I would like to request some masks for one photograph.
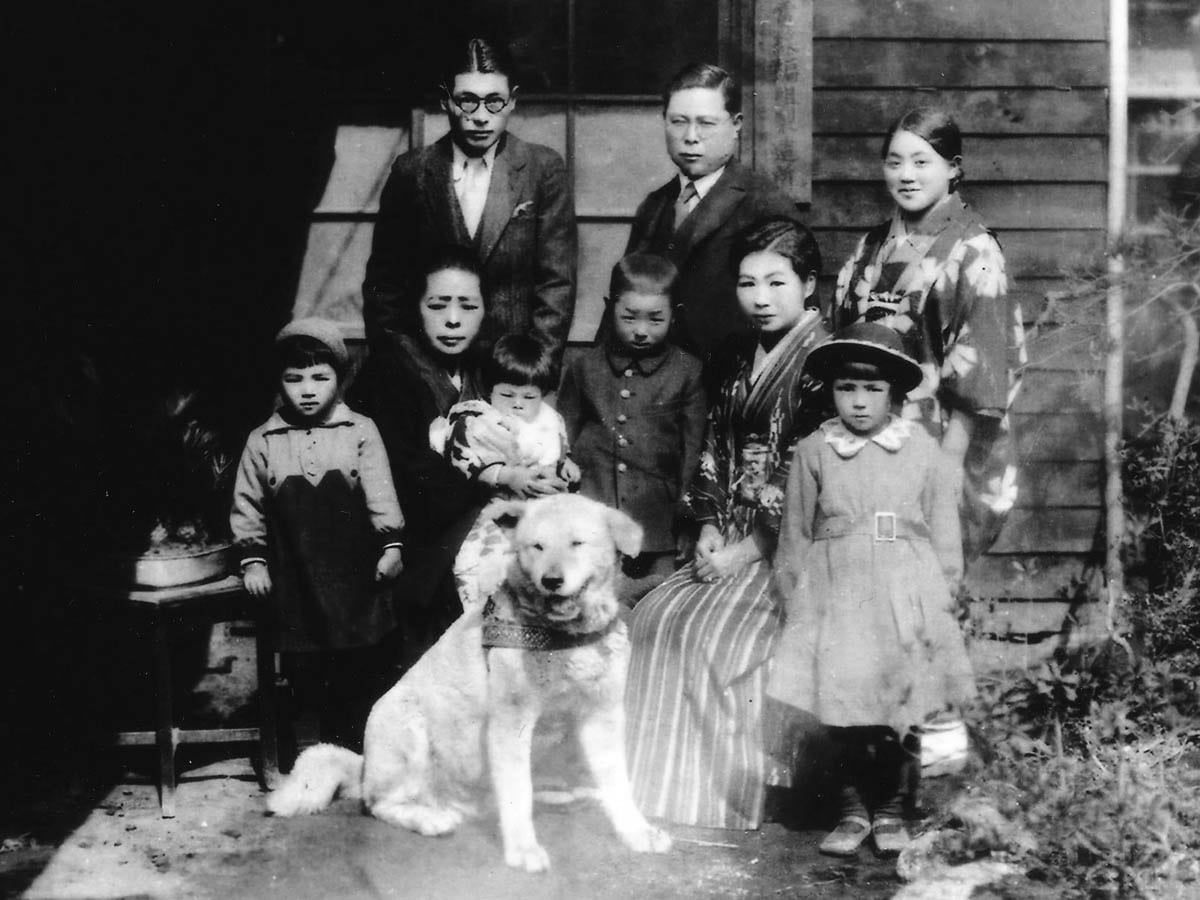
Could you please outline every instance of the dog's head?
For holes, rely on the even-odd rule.
[[[579,495],[561,494],[521,503],[509,504],[502,512],[519,517],[512,535],[515,557],[508,579],[525,611],[536,616],[550,626],[571,632],[584,633],[604,628],[618,612],[614,583],[620,554],[636,556],[640,551],[644,529],[625,513]]]

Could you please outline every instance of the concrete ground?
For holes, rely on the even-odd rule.
[[[631,854],[616,840],[599,808],[589,801],[535,809],[535,827],[553,862],[550,873],[533,875],[508,869],[503,862],[494,815],[467,823],[454,836],[424,838],[363,815],[356,801],[342,801],[312,817],[281,819],[265,814],[262,794],[248,760],[249,745],[184,745],[179,753],[178,817],[167,820],[159,815],[152,748],[93,749],[108,745],[126,710],[150,710],[147,669],[109,685],[122,662],[145,660],[145,647],[121,645],[122,628],[102,639],[80,635],[79,646],[53,642],[54,659],[42,661],[41,670],[59,678],[31,692],[28,681],[15,693],[24,705],[6,718],[8,758],[0,769],[0,899],[69,900],[111,898],[270,898],[397,898],[499,900],[690,898],[890,898],[900,886],[894,864],[863,848],[857,860],[841,861],[821,856],[815,848],[828,825],[809,804],[804,819],[785,809],[758,833],[668,827],[676,846],[661,857]],[[213,630],[184,631],[175,652],[182,691],[191,690],[196,707],[185,714],[188,724],[251,724],[255,716],[252,636],[234,622]],[[931,782],[924,798],[933,809],[950,786]],[[85,723],[104,725],[99,734],[88,733]]]
[[[159,816],[156,789],[145,775],[130,771],[107,786],[66,785],[27,796],[25,805],[6,810],[0,864],[2,896],[49,900],[85,898],[314,898],[405,898],[503,900],[658,898],[890,897],[900,886],[893,863],[878,859],[865,847],[857,860],[840,862],[815,851],[823,829],[770,823],[759,832],[732,832],[670,827],[675,849],[661,857],[631,854],[614,838],[599,807],[586,800],[564,807],[539,806],[534,822],[552,860],[551,872],[533,875],[508,869],[503,863],[494,817],[485,817],[444,838],[424,838],[363,815],[356,801],[339,801],[323,813],[291,820],[264,814],[263,797],[247,760],[187,760],[177,799],[180,814],[172,820]]]

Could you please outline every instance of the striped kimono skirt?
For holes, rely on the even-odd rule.
[[[763,704],[768,665],[780,630],[782,611],[771,590],[771,567],[759,560],[710,584],[695,580],[693,566],[686,566],[640,601],[629,621],[632,652],[626,695],[628,756],[636,801],[645,815],[684,825],[733,829],[755,829],[762,823],[767,763],[763,732]]]

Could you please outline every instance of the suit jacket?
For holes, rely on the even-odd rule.
[[[749,326],[736,304],[736,272],[732,270],[731,249],[735,236],[748,225],[766,216],[785,216],[800,221],[797,204],[770,180],[731,159],[718,181],[687,218],[678,232],[674,231],[674,206],[680,190],[678,175],[648,195],[637,210],[626,252],[654,252],[672,259],[680,271],[673,298],[682,307],[675,320],[674,340],[703,359],[729,334],[749,331]]]
[[[581,470],[580,493],[626,512],[645,528],[643,552],[673,552],[680,499],[696,473],[706,422],[706,406],[699,360],[670,344],[658,355],[634,359],[616,348],[602,344],[585,349],[568,360],[556,405],[566,424],[571,453]]]
[[[475,246],[485,274],[486,310],[482,339],[486,345],[502,334],[515,331],[536,333],[560,354],[567,337],[574,306],[577,239],[573,205],[562,158],[552,149],[505,134],[498,147],[486,202],[475,240],[469,235],[451,179],[452,147],[449,134],[429,147],[412,150],[396,159],[382,194],[363,286],[365,335],[373,352],[395,346],[395,340],[415,315],[414,292],[420,290],[419,273],[433,249],[451,243]]]

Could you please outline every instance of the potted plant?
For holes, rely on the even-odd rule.
[[[218,579],[231,571],[236,558],[228,534],[228,505],[234,460],[214,427],[204,421],[199,392],[173,388],[152,406],[144,437],[147,460],[139,475],[153,512],[153,523],[146,537],[146,546],[134,561],[133,583],[141,587],[161,588]]]

